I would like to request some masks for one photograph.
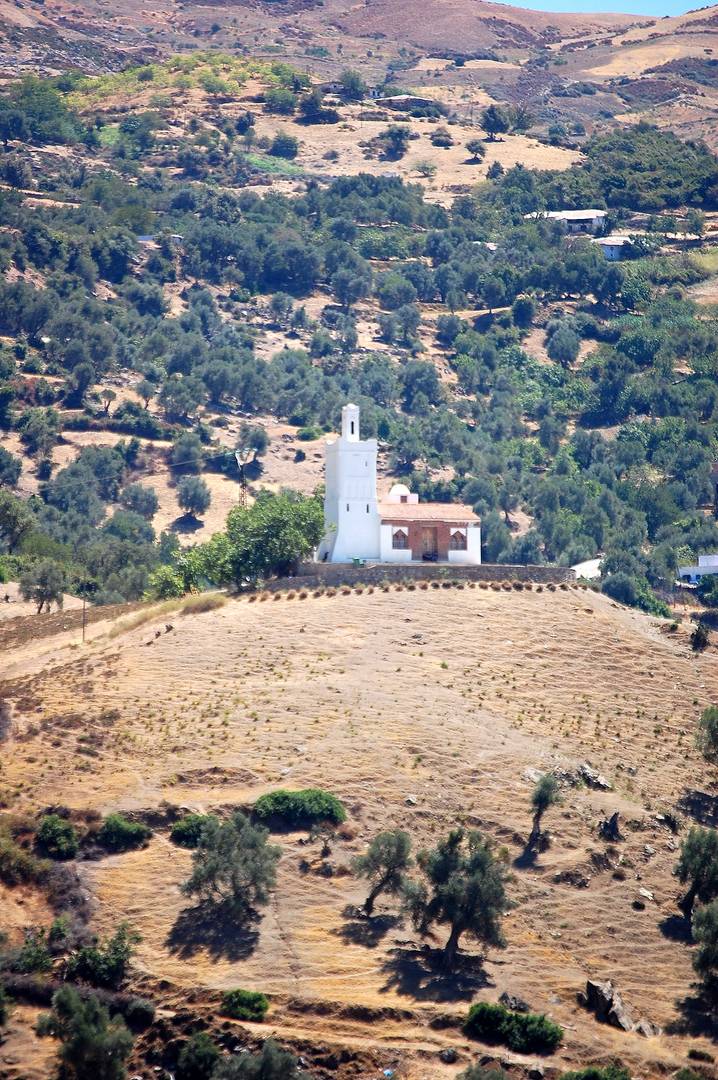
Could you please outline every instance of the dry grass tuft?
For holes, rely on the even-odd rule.
[[[275,592],[273,597],[274,601],[278,601],[282,599],[282,595],[281,591],[276,591],[278,592]]]
[[[206,592],[208,593],[193,594],[186,597],[181,603],[180,614],[185,615],[199,614],[216,610],[224,606],[227,602],[227,598],[224,594],[216,592]]]
[[[296,592],[292,590],[290,590],[286,595],[286,600],[291,600],[295,598],[296,596]]]
[[[149,606],[134,613],[111,628],[108,633],[108,638],[113,639],[125,633],[135,629],[153,620],[177,610],[180,600],[169,600],[162,603]]]
[[[299,592],[298,597],[301,601],[307,599],[309,594],[306,590],[303,590]]]

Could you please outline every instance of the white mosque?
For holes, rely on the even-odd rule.
[[[325,510],[326,535],[317,552],[317,560],[335,563],[347,563],[357,559],[375,562],[435,562],[476,566],[481,563],[481,537],[480,520],[470,507],[461,504],[419,503],[419,497],[402,484],[394,484],[385,500],[377,499],[377,439],[360,440],[360,411],[358,406],[348,403],[342,410],[342,429],[340,437],[330,436],[326,441]]]

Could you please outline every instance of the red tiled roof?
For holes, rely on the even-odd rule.
[[[461,504],[423,503],[397,503],[379,502],[379,513],[382,520],[393,521],[441,521],[457,523],[480,522],[479,518],[469,506]]]

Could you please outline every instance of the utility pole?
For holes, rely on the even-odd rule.
[[[250,451],[239,449],[235,451],[235,457],[239,471],[239,496],[238,505],[243,509],[247,509],[248,502],[247,497],[246,465],[248,464],[249,455]]]

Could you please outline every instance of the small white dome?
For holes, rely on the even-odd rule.
[[[397,483],[392,486],[389,493],[392,496],[406,496],[410,495],[410,489],[406,485],[401,483]]]

